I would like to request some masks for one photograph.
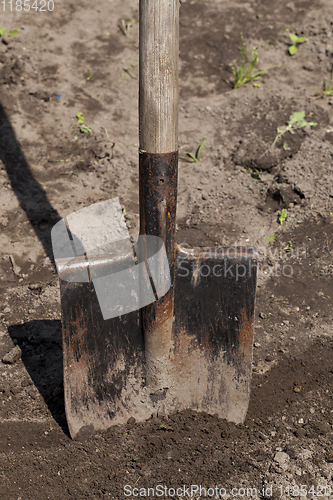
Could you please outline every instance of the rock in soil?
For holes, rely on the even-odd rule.
[[[5,364],[13,364],[17,362],[21,357],[22,353],[21,348],[18,346],[16,346],[12,349],[2,358],[2,362]]]

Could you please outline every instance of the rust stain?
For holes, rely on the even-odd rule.
[[[248,318],[247,312],[245,308],[240,311],[239,317],[240,315],[239,322],[239,353],[241,357],[245,362],[250,364],[252,361],[252,349],[254,329],[254,317],[250,315],[250,321]]]

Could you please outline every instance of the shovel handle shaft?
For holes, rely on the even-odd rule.
[[[139,41],[139,62],[140,66],[139,89],[139,124],[140,150],[150,153],[170,153],[178,150],[178,71],[179,49],[179,0],[140,0]]]
[[[171,287],[165,295],[142,310],[142,322],[144,334],[146,369],[146,380],[152,394],[158,393],[169,387],[170,355],[172,348],[172,339],[174,295],[175,237],[177,186],[178,151],[178,69],[179,47],[179,0],[140,0],[140,36],[139,123],[140,154],[139,163],[140,231],[142,235],[160,236],[164,243],[170,267]],[[163,272],[163,263],[160,270]]]

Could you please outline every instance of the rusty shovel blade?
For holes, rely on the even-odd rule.
[[[145,350],[145,342],[140,311],[133,311],[124,315],[105,320],[92,282],[74,283],[69,280],[72,269],[67,267],[60,282],[63,332],[65,405],[69,429],[73,439],[105,429],[115,424],[125,423],[131,416],[140,421],[144,420],[157,413],[167,414],[189,408],[217,415],[237,423],[244,421],[249,401],[251,373],[253,328],[256,275],[256,254],[250,249],[207,248],[203,250],[176,247],[173,324],[169,354],[160,359],[163,373],[163,384],[157,385],[151,379],[151,371]],[[123,267],[133,264],[128,256],[89,261],[90,273],[101,274],[112,273],[121,260]],[[154,303],[168,310],[170,297],[168,293]]]

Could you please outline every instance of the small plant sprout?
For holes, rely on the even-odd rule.
[[[243,40],[243,36],[241,34],[242,44],[239,48],[241,55],[242,60],[238,68],[235,62],[233,63],[232,68],[233,73],[235,78],[234,87],[236,89],[250,81],[255,80],[266,73],[266,70],[260,70],[254,73],[254,70],[259,60],[258,52],[256,47],[253,47],[252,51],[246,48]]]
[[[281,212],[281,216],[280,214],[279,221],[280,225],[282,225],[283,226],[285,221],[287,217],[287,211],[286,209],[282,209]]]
[[[289,47],[289,54],[292,55],[296,54],[299,43],[300,44],[304,43],[307,39],[308,38],[303,36],[299,37],[295,34],[289,33],[289,36],[293,44]]]
[[[290,116],[289,121],[286,127],[284,128],[277,128],[278,133],[274,140],[273,145],[277,143],[286,132],[289,132],[295,129],[303,128],[307,126],[308,126],[312,127],[317,125],[317,123],[313,122],[307,122],[305,119],[305,112],[303,111],[298,111],[300,112],[295,112]]]
[[[179,158],[180,161],[184,161],[192,163],[196,163],[200,161],[200,158],[202,150],[206,142],[206,139],[203,139],[203,140],[199,146],[195,154],[191,153],[186,153],[187,155],[190,159],[186,158]]]
[[[0,25],[0,37],[4,37],[6,35],[7,31],[7,30],[4,26]],[[20,32],[16,29],[9,31],[9,37],[12,37],[18,34]]]
[[[258,169],[253,169],[249,166],[248,165],[247,170],[251,173],[251,177],[256,181],[260,179],[260,173]]]
[[[277,233],[276,232],[273,236],[269,237],[265,237],[266,242],[267,246],[271,241],[275,241],[276,237],[277,237]]]
[[[323,98],[326,97],[333,96],[333,70],[331,76],[331,80],[330,82],[326,80],[325,81],[323,87],[323,89],[314,96],[316,96],[315,99]]]
[[[131,27],[136,23],[136,21],[131,19],[122,19],[121,22],[121,29],[124,35],[127,36]]]
[[[85,119],[82,112],[78,112],[76,115],[77,119],[77,122],[80,127],[80,131],[83,133],[90,133],[93,129],[93,127],[91,127],[84,125],[84,121]]]
[[[89,68],[88,67],[89,74],[87,78],[87,81],[89,81],[93,78],[93,74],[91,69]]]
[[[288,241],[288,242],[285,248],[284,249],[285,252],[287,253],[292,251],[293,246],[291,241]]]

